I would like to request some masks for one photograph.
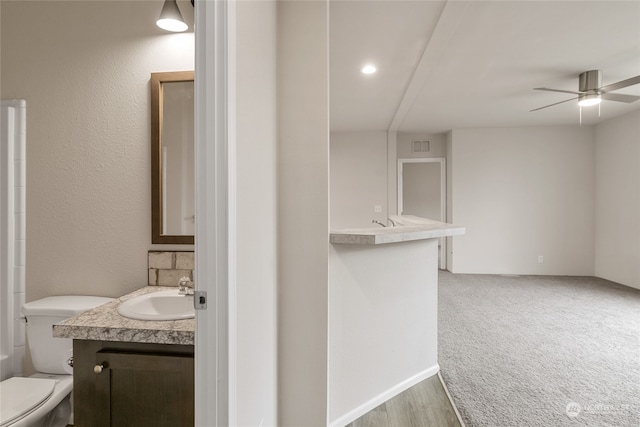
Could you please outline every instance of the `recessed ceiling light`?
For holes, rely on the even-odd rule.
[[[376,72],[377,70],[375,66],[371,65],[365,65],[361,70],[362,73],[365,74],[372,74]]]

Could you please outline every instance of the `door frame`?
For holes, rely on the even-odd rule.
[[[399,158],[397,166],[397,215],[402,215],[403,209],[403,172],[404,164],[409,163],[440,163],[440,212],[441,218],[438,220],[446,223],[446,158],[439,157],[437,158]],[[446,269],[446,238],[439,238],[440,255],[439,266],[440,269]]]
[[[224,427],[236,424],[236,283],[235,271],[236,217],[235,210],[236,186],[235,154],[236,150],[235,127],[235,99],[236,8],[234,0],[196,0],[195,5],[195,146],[195,186],[196,190],[195,267],[194,273],[195,287],[198,292],[206,292],[207,309],[196,309],[195,359],[195,426]]]

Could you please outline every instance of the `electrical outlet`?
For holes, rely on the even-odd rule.
[[[374,205],[374,212],[377,213],[381,213],[382,211],[382,206],[380,205]]]
[[[544,262],[544,258],[541,254],[539,257],[538,255],[538,263],[542,263]]]

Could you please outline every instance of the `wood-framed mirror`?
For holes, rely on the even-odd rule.
[[[194,71],[178,71],[172,72],[151,73],[151,148],[152,164],[151,169],[152,177],[152,244],[194,244],[195,209],[194,154]]]

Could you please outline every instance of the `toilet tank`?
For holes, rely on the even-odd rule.
[[[89,296],[51,296],[24,304],[21,309],[27,320],[26,334],[33,365],[37,372],[52,374],[68,374],[73,373],[67,362],[72,355],[72,339],[62,338],[53,338],[52,333],[53,325],[88,310],[113,300],[112,298]]]

